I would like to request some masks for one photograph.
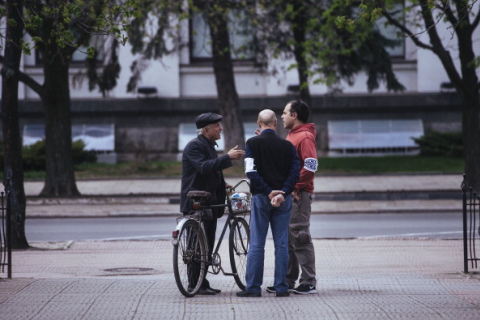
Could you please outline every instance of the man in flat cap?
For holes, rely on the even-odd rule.
[[[195,121],[198,136],[190,141],[186,146],[183,153],[182,164],[181,197],[180,209],[185,215],[190,212],[190,204],[187,197],[187,193],[192,190],[197,190],[210,192],[211,197],[208,201],[208,205],[217,204],[221,204],[225,202],[226,190],[227,185],[223,176],[222,170],[232,166],[232,160],[237,160],[241,159],[245,152],[236,146],[223,155],[218,157],[215,147],[218,144],[215,142],[221,138],[221,132],[223,129],[221,124],[222,116],[215,113],[205,113],[195,117]],[[224,212],[224,208],[216,208],[213,214],[213,220],[203,222],[208,244],[209,256],[213,252],[217,222],[217,218],[221,217]],[[211,288],[206,278],[197,294],[212,295],[220,292],[220,290]]]

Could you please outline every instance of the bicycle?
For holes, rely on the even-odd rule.
[[[192,211],[183,217],[178,218],[176,229],[172,232],[173,256],[173,263],[175,280],[179,290],[186,297],[193,297],[198,292],[207,272],[217,274],[221,271],[225,275],[234,277],[236,283],[241,290],[245,289],[246,262],[250,236],[249,225],[245,219],[246,214],[250,212],[251,193],[234,193],[238,186],[245,182],[249,185],[248,180],[242,180],[231,188],[227,188],[226,204],[210,205],[205,205],[205,201],[210,198],[210,193],[203,191],[191,191],[186,195],[192,202]],[[206,237],[202,222],[206,219],[213,218],[211,209],[223,207],[228,214],[224,227],[210,258],[208,254],[208,249]],[[219,250],[226,232],[229,226],[229,253],[232,272],[228,273],[222,268]],[[207,271],[210,266],[212,271]]]

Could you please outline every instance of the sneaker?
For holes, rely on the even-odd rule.
[[[275,287],[273,286],[268,286],[266,289],[267,292],[272,293],[276,293]],[[293,291],[293,287],[288,286],[290,287],[288,288],[287,292],[291,292]]]
[[[241,297],[262,297],[261,292],[250,292],[246,290],[239,292],[236,293],[236,296]]]
[[[317,293],[316,287],[312,285],[306,284],[302,284],[293,290],[294,293],[299,294],[310,294]]]

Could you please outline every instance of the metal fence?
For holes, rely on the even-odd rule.
[[[476,255],[480,247],[480,196],[467,184],[466,177],[464,174],[464,179],[462,183],[463,199],[463,235],[464,257],[464,273],[469,273],[469,266],[471,271],[480,271],[479,267],[480,263],[480,254]]]
[[[0,237],[0,272],[5,274],[5,269],[7,269],[7,274],[8,278],[12,278],[12,240],[11,225],[10,198],[11,190],[10,181],[8,178],[5,190],[5,192],[1,192],[1,198]]]

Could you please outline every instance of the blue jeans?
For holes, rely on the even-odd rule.
[[[269,225],[271,225],[275,249],[275,263],[274,284],[276,292],[284,292],[288,290],[288,286],[285,279],[288,266],[288,242],[289,224],[291,213],[292,204],[290,195],[286,197],[285,201],[277,208],[272,206],[268,197],[262,194],[253,195],[252,204],[250,230],[250,243],[247,257],[246,280],[246,290],[250,292],[261,292],[261,286],[263,282],[265,246]]]

